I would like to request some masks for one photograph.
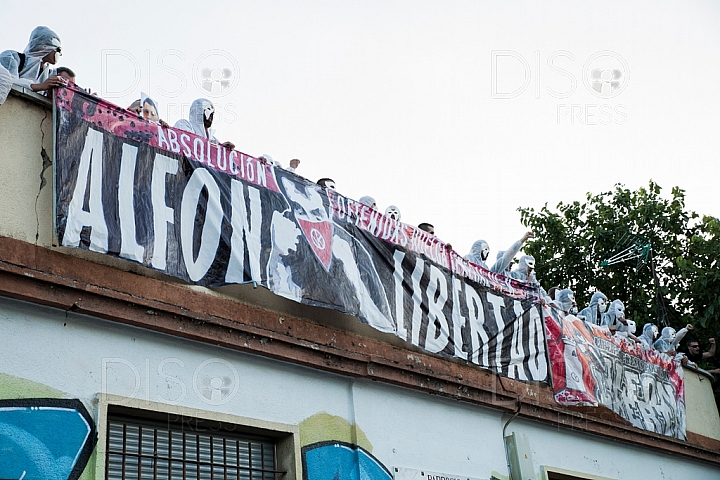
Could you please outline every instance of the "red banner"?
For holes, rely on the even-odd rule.
[[[647,348],[621,335],[613,335],[608,328],[589,324],[572,315],[566,316],[547,306],[543,308],[555,399],[559,403],[565,405],[597,406],[604,405],[639,428],[685,440],[685,411],[683,370],[672,357]]]

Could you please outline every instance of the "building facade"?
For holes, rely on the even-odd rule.
[[[212,289],[194,286],[133,263],[89,251],[60,247],[53,233],[52,153],[53,125],[52,105],[42,96],[15,89],[0,111],[0,193],[4,207],[0,213],[0,316],[4,341],[0,366],[0,426],[0,478],[80,478],[84,479],[209,478],[300,480],[357,480],[568,479],[720,479],[720,423],[708,375],[686,369],[687,441],[639,430],[605,408],[569,408],[557,404],[548,385],[504,378],[474,365],[434,355],[335,311],[299,304],[252,285],[235,285]]]

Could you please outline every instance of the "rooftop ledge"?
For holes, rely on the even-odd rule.
[[[687,442],[636,428],[607,408],[565,407],[555,402],[552,389],[545,384],[515,381],[458,360],[439,357],[361,323],[353,317],[332,310],[299,304],[252,285],[235,285],[212,289],[194,286],[137,264],[84,250],[59,247],[53,244],[52,220],[53,214],[52,169],[48,161],[53,155],[52,103],[48,98],[15,86],[5,104],[0,106],[0,193],[5,208],[0,209],[0,295],[85,314],[170,335],[282,360],[335,373],[379,381],[490,408],[550,424],[682,455],[720,465],[720,422],[712,391],[712,376],[702,370],[684,369],[687,417]],[[43,150],[49,158],[43,161]]]

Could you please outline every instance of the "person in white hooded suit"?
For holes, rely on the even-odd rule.
[[[527,240],[534,237],[534,232],[527,232],[521,239],[517,241],[507,250],[502,252],[502,255],[498,254],[497,260],[492,267],[488,267],[486,263],[489,253],[489,244],[484,240],[479,240],[473,243],[470,253],[464,257],[467,260],[492,271],[492,272],[499,273],[509,276],[508,270],[514,258]]]
[[[663,353],[667,353],[673,355],[677,353],[678,346],[680,342],[685,336],[687,332],[693,329],[693,325],[689,324],[687,326],[676,332],[674,328],[670,327],[663,327],[660,338],[654,342],[653,347],[657,350]]]
[[[463,258],[477,265],[479,265],[487,269],[488,268],[486,263],[489,253],[489,244],[484,240],[476,240],[471,247],[470,253]]]
[[[653,345],[658,335],[658,330],[657,326],[651,323],[646,323],[643,328],[643,332],[638,338],[639,343],[648,349],[653,347]]]
[[[570,314],[575,315],[578,313],[574,293],[571,289],[564,289],[556,292],[556,297],[553,303],[566,315]]]
[[[639,339],[634,335],[636,332],[636,325],[634,321],[627,319],[626,321],[626,325],[620,325],[616,333],[617,336],[621,336],[639,343]]]
[[[607,298],[601,291],[596,291],[592,296],[589,305],[578,314],[578,317],[591,324],[600,325],[602,320],[602,314],[607,310]]]
[[[377,208],[376,200],[371,196],[361,196],[359,200],[360,203],[365,205],[369,207],[374,210],[378,209]]]
[[[511,273],[512,278],[513,278],[530,283],[538,284],[539,283],[536,278],[534,270],[535,268],[535,258],[531,255],[525,255],[521,257],[517,266]]]
[[[174,128],[185,130],[201,137],[206,138],[215,143],[219,143],[213,134],[212,124],[213,124],[215,111],[213,103],[209,100],[204,98],[194,100],[191,106],[188,119],[183,119],[179,120],[175,123]],[[236,146],[230,141],[220,144],[225,147],[232,150]]]
[[[515,279],[523,281],[537,286],[542,299],[543,304],[549,304],[553,301],[538,281],[535,275],[535,258],[531,255],[523,255],[520,259],[516,268],[510,272],[510,276]],[[573,295],[573,301],[574,299],[574,293]]]
[[[14,84],[30,89],[36,92],[44,91],[66,85],[66,81],[61,77],[53,74],[51,66],[57,63],[57,59],[61,53],[61,44],[59,36],[49,28],[44,26],[38,26],[32,31],[28,45],[22,53],[11,50],[7,50],[0,53],[0,65],[6,69],[12,77]]]
[[[617,299],[611,302],[607,311],[602,316],[601,325],[606,326],[612,331],[617,331],[622,326],[626,326],[627,322],[625,318],[625,309],[624,304],[621,300]]]
[[[401,213],[399,209],[399,208],[394,205],[391,205],[387,207],[385,211],[385,215],[399,222],[401,218]]]

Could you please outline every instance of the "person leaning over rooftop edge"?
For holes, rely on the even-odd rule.
[[[417,228],[421,230],[425,231],[433,235],[435,234],[434,226],[433,225],[426,222],[425,222],[418,224]]]
[[[292,172],[295,172],[298,167],[299,167],[300,161],[299,159],[295,158],[293,159],[291,159],[289,163],[289,167],[285,170]]]
[[[141,98],[141,111],[140,116],[147,120],[158,123],[165,128],[170,127],[167,123],[159,117],[159,109],[157,103],[152,99],[144,94]]]
[[[709,351],[705,352],[701,352],[700,345],[699,341],[696,338],[692,337],[685,343],[687,354],[686,352],[687,357],[691,362],[696,363],[700,362],[702,360],[710,358],[715,356],[716,350],[716,343],[715,338],[710,338],[709,342],[711,346]]]
[[[330,178],[326,177],[319,179],[316,183],[322,187],[329,188],[333,190],[336,190],[336,185],[334,180]]]
[[[370,196],[362,196],[359,200],[359,202],[369,207],[374,210],[377,210],[377,206],[376,202],[374,198]]]
[[[506,251],[503,251],[503,255],[498,257],[497,261],[492,267],[488,267],[486,263],[489,253],[489,244],[484,240],[478,240],[471,245],[471,250],[469,254],[465,256],[465,259],[471,262],[497,273],[501,273],[507,276],[513,275],[507,271],[508,267],[512,263],[515,256],[520,250],[525,242],[529,239],[534,238],[534,232],[528,231]]]
[[[146,97],[143,102],[142,107],[142,114],[145,119],[153,121],[158,121],[159,119],[157,104],[150,98]]]
[[[418,224],[417,228],[431,234],[431,235],[435,235],[435,231],[434,226],[432,224],[425,222]],[[454,250],[451,244],[447,243],[446,244],[446,248],[451,251]]]
[[[399,208],[394,205],[391,205],[387,207],[385,211],[385,215],[397,221],[400,221],[401,217],[401,213],[399,209]]]
[[[602,322],[602,315],[607,311],[607,296],[599,291],[595,291],[592,296],[589,305],[581,311],[579,312],[578,317],[587,322],[599,326]]]
[[[66,81],[70,82],[75,83],[76,75],[73,70],[72,70],[68,67],[66,67],[62,66],[57,68],[55,73],[59,76],[64,78]]]
[[[201,98],[194,100],[191,106],[188,119],[183,119],[179,120],[175,123],[174,128],[178,128],[195,134],[201,137],[206,138],[213,142],[217,142],[217,140],[213,135],[211,128],[214,118],[215,107],[210,100]],[[220,145],[232,150],[236,147],[232,142],[226,141]]]
[[[136,99],[138,100],[133,101],[126,109],[138,115],[139,116],[143,116],[142,113],[142,104],[141,99]]]
[[[716,343],[715,338],[711,338],[708,340],[711,346],[708,352],[702,352],[699,341],[693,337],[686,341],[685,348],[686,346],[686,351],[685,355],[681,360],[682,365],[687,366],[689,362],[692,366],[697,368],[697,363],[703,360],[709,359],[715,356],[716,350]],[[720,374],[720,368],[715,368],[707,371],[712,374],[716,375]]]
[[[23,53],[11,50],[7,50],[0,53],[0,65],[6,68],[13,78],[15,84],[25,87],[37,92],[50,90],[57,87],[66,85],[66,81],[63,77],[56,75],[50,75],[51,66],[57,63],[58,58],[61,54],[61,43],[57,34],[47,27],[39,26],[32,31],[29,42]]]
[[[524,244],[528,240],[535,237],[534,232],[528,231],[517,241],[510,246],[508,250],[502,251],[502,255],[498,253],[495,264],[490,269],[491,271],[505,275],[510,277],[510,274],[515,255],[517,255]]]

